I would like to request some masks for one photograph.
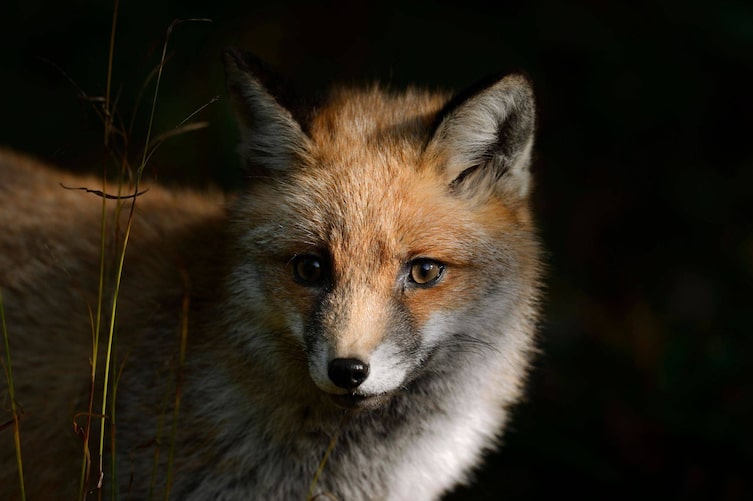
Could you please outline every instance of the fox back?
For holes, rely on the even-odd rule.
[[[116,356],[119,366],[115,412],[107,417],[118,475],[108,484],[138,500],[167,489],[174,499],[303,499],[320,496],[336,499],[435,499],[468,479],[485,452],[497,446],[512,405],[520,398],[534,343],[539,277],[539,250],[529,206],[531,154],[535,114],[531,87],[523,77],[511,75],[457,96],[411,89],[398,93],[375,86],[363,89],[335,88],[313,106],[303,107],[281,91],[257,59],[232,49],[224,56],[229,90],[235,100],[242,128],[241,155],[249,172],[246,189],[230,201],[214,195],[152,189],[135,200],[138,209],[118,298]],[[18,401],[23,406],[20,433],[32,492],[69,498],[80,482],[82,441],[70,431],[75,414],[85,410],[91,386],[92,331],[88,305],[96,301],[102,201],[84,193],[61,190],[59,182],[76,187],[96,182],[91,179],[74,179],[7,151],[0,155],[0,223],[11,230],[0,237],[0,289],[3,293]],[[17,497],[12,439],[6,429],[0,456],[0,498]],[[182,335],[185,361],[177,353]]]

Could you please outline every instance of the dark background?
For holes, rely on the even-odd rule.
[[[741,1],[591,2],[378,2],[171,2],[135,0],[122,2],[117,25],[112,95],[119,113],[128,120],[150,71],[158,64],[167,27],[175,18],[210,17],[215,22],[181,24],[173,33],[156,109],[155,134],[169,130],[218,94],[222,97],[195,116],[210,127],[168,140],[152,159],[148,171],[166,183],[235,187],[241,176],[233,151],[238,137],[224,89],[219,53],[229,43],[252,50],[284,72],[316,89],[333,80],[358,82],[376,77],[397,87],[408,83],[459,89],[493,72],[524,69],[534,81],[540,110],[535,174],[538,182],[535,203],[548,256],[549,277],[541,336],[542,355],[531,379],[528,399],[517,410],[501,451],[491,456],[474,488],[461,490],[451,499],[533,499],[569,494],[584,499],[753,499],[753,381],[751,367],[753,293],[753,156],[750,139],[753,105],[753,3]],[[112,9],[108,1],[7,1],[0,9],[0,141],[72,169],[99,170],[103,161],[103,131],[92,101],[81,100],[71,80],[91,97],[104,96]],[[146,89],[129,142],[132,159],[140,156],[154,81]]]

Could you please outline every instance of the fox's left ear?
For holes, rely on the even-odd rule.
[[[467,97],[462,95],[451,101],[440,114],[439,123],[424,153],[430,161],[441,168],[452,191],[467,197],[476,197],[497,194],[509,200],[523,199],[528,195],[531,182],[529,168],[535,125],[535,107],[532,89],[527,79],[521,75],[512,75],[498,80]]]

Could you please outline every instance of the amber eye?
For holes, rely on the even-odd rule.
[[[302,255],[294,257],[291,263],[293,268],[294,278],[303,285],[312,286],[320,285],[324,278],[325,273],[324,270],[325,266],[321,258],[311,255]]]
[[[429,259],[415,259],[410,265],[410,280],[421,286],[433,286],[440,280],[443,275],[445,267],[443,264]]]

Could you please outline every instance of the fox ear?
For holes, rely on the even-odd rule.
[[[484,87],[480,91],[458,96],[450,102],[440,114],[435,132],[425,151],[431,160],[442,168],[452,191],[467,197],[486,196],[496,194],[512,200],[523,199],[528,195],[530,183],[529,168],[535,123],[535,108],[532,89],[527,79],[521,75],[510,75]]]
[[[273,75],[266,64],[253,55],[234,48],[227,48],[224,53],[224,64],[228,89],[235,101],[236,109],[242,126],[240,152],[247,165],[252,169],[275,170],[286,170],[291,166],[307,157],[310,150],[310,140],[289,110],[279,103],[280,82]]]

